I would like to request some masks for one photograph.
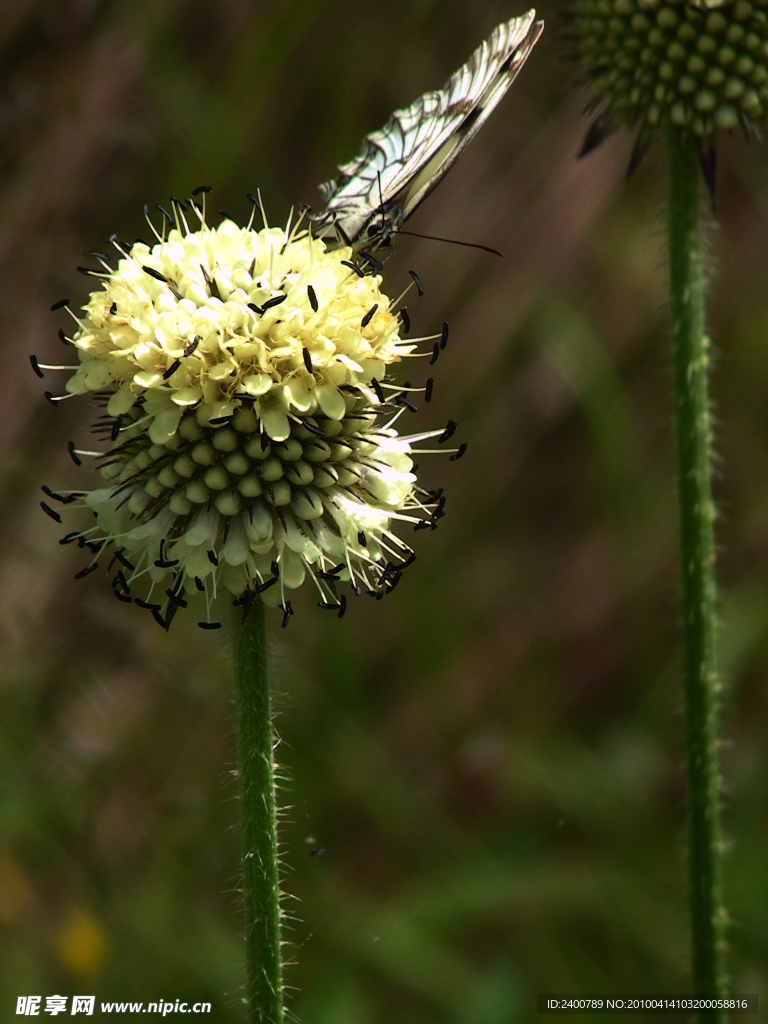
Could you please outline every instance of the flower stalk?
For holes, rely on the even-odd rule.
[[[710,357],[705,325],[705,276],[702,250],[700,168],[693,136],[671,127],[668,132],[669,191],[668,205],[669,268],[681,552],[681,591],[684,650],[685,738],[689,820],[689,858],[694,994],[725,993],[723,956],[726,916],[722,900],[722,843],[720,819],[721,780],[718,759],[719,682],[716,663],[715,561],[714,532],[715,509],[711,493],[711,422],[708,391]],[[722,1014],[706,1014],[707,1019],[725,1019]]]
[[[234,609],[232,624],[232,641],[235,685],[237,752],[242,834],[242,891],[246,952],[246,1000],[249,1024],[282,1024],[284,1018],[280,896],[274,754],[275,742],[269,684],[264,603],[258,597],[245,621],[239,608]]]
[[[145,206],[144,215],[157,243],[111,241],[117,255],[117,268],[102,251],[85,254],[100,265],[77,268],[101,283],[78,313],[65,298],[51,308],[66,311],[76,325],[70,338],[61,327],[59,339],[73,350],[78,362],[60,367],[29,358],[34,373],[71,371],[61,395],[45,392],[51,403],[89,393],[102,412],[91,428],[102,448],[87,451],[69,440],[67,450],[77,465],[94,458],[104,485],[94,490],[42,491],[60,510],[41,502],[43,512],[61,525],[63,512],[94,517],[82,528],[68,531],[59,541],[89,552],[90,560],[75,576],[82,579],[106,561],[116,599],[145,609],[166,632],[180,609],[197,607],[202,630],[222,628],[215,613],[231,602],[238,769],[242,822],[242,888],[246,949],[246,1002],[249,1024],[283,1024],[284,1005],[274,748],[265,633],[265,606],[282,608],[284,629],[294,613],[289,595],[310,579],[322,608],[345,616],[348,594],[380,598],[393,591],[417,554],[394,529],[434,530],[446,512],[443,490],[420,487],[412,455],[442,452],[456,462],[468,447],[416,448],[432,438],[441,447],[456,431],[456,421],[432,430],[399,434],[395,426],[405,412],[417,412],[412,396],[432,400],[433,378],[421,386],[395,382],[389,368],[405,359],[438,358],[449,340],[447,323],[440,334],[404,340],[411,322],[402,301],[409,289],[423,290],[417,275],[394,303],[380,290],[382,265],[373,255],[316,239],[302,217],[282,228],[253,229],[258,199],[246,228],[226,217],[216,228],[206,222],[204,185],[186,200],[173,198],[158,231]]]

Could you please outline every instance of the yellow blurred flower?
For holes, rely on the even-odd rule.
[[[104,963],[108,950],[108,938],[103,926],[88,908],[78,908],[72,910],[62,922],[56,935],[55,943],[58,959],[72,974],[87,978],[97,974]]]

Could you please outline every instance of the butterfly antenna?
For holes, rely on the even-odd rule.
[[[407,235],[424,239],[438,241],[465,247],[475,248],[503,258],[503,253],[491,247],[480,244],[437,236],[417,233],[402,229],[392,229],[393,233]]]

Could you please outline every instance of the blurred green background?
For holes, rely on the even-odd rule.
[[[305,1024],[497,1024],[534,1020],[537,991],[685,991],[689,987],[671,390],[665,311],[663,163],[658,145],[628,185],[622,180],[632,140],[620,134],[578,164],[585,96],[569,90],[575,66],[562,62],[556,13],[546,8],[547,30],[506,100],[408,227],[500,247],[504,260],[468,249],[401,237],[384,281],[396,295],[417,269],[427,293],[409,304],[415,335],[451,324],[451,341],[437,367],[435,399],[411,421],[429,427],[454,416],[471,448],[461,463],[421,460],[426,486],[446,486],[449,513],[437,532],[418,535],[418,561],[386,602],[354,601],[342,623],[319,612],[306,587],[286,632],[270,616],[286,785],[285,872],[293,913],[292,1009]],[[180,614],[166,637],[145,614],[113,601],[106,576],[72,582],[81,561],[39,509],[40,485],[83,486],[64,445],[87,437],[88,403],[48,406],[27,357],[63,362],[51,303],[64,295],[84,301],[89,283],[74,271],[83,250],[146,233],[139,208],[207,182],[216,188],[209,207],[247,218],[246,191],[261,187],[269,216],[282,224],[293,202],[321,203],[316,188],[392,110],[444,81],[494,25],[523,9],[490,0],[279,0],[5,0],[0,6],[0,275],[3,355],[0,580],[0,1019],[12,1020],[19,994],[96,993],[98,1000],[210,999],[215,1022],[242,1021],[232,710],[223,642]],[[768,188],[765,150],[736,136],[720,145],[720,216],[712,231],[711,327],[715,344],[720,562],[727,834],[726,897],[733,919],[729,963],[735,990],[765,993],[768,976]]]

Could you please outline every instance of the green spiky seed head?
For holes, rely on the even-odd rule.
[[[578,0],[575,17],[581,65],[610,127],[622,124],[639,127],[642,138],[664,122],[692,132],[705,146],[711,143],[716,129],[733,129],[741,120],[755,124],[761,122],[768,107],[768,0],[727,0],[723,3],[694,5],[675,0]]]

